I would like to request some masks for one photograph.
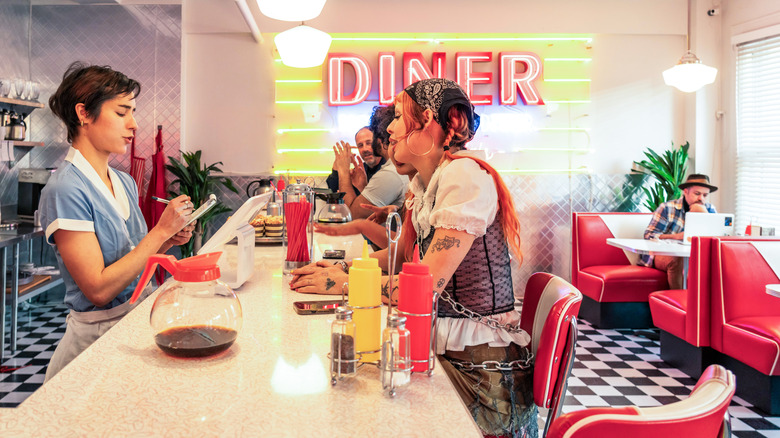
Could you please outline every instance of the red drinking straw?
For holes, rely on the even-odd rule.
[[[311,204],[304,197],[300,197],[298,202],[289,202],[284,205],[284,211],[287,227],[288,248],[286,261],[303,262],[310,262],[308,246],[307,230],[308,220],[311,210]]]

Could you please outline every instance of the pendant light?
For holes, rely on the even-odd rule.
[[[301,24],[301,25],[277,34],[274,38],[275,43],[283,64],[290,67],[301,68],[315,67],[321,65],[324,61],[328,53],[332,39],[330,35],[326,33],[308,26]]]
[[[684,92],[692,92],[696,91],[705,85],[713,83],[717,73],[717,69],[702,64],[696,55],[691,52],[690,47],[691,13],[691,2],[688,0],[688,18],[686,38],[687,51],[682,57],[677,65],[663,72],[664,82],[668,85],[673,86]]]
[[[263,14],[271,18],[283,21],[305,21],[313,19],[320,15],[326,0],[257,0],[258,7]]]

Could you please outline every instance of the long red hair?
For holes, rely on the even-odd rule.
[[[522,265],[523,257],[521,249],[520,223],[511,194],[497,171],[485,161],[472,156],[454,155],[447,149],[443,155],[442,160],[470,159],[474,161],[493,178],[497,191],[499,210],[499,220],[511,251],[518,259]],[[448,110],[448,127],[443,144],[448,147],[453,142],[463,145],[473,138],[468,125],[468,119],[462,107],[455,105]],[[424,125],[424,109],[405,93],[401,93],[401,100],[403,107],[403,116],[405,120],[411,122],[410,130],[421,130]],[[407,208],[404,219],[402,239],[407,260],[411,260],[417,236],[411,221],[412,210]],[[407,200],[413,199],[411,191],[407,193]]]

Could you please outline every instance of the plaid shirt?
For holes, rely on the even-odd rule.
[[[685,212],[683,198],[681,198],[663,203],[656,209],[649,224],[644,233],[644,239],[651,240],[658,239],[661,234],[674,234],[684,231]],[[652,267],[653,265],[654,256],[646,254],[642,254],[638,262],[640,265]],[[716,213],[715,209],[711,204],[705,203],[706,210],[711,213]]]

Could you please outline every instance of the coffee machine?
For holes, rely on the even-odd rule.
[[[34,217],[35,213],[38,209],[41,191],[46,184],[54,169],[31,168],[19,169],[18,184],[17,214],[19,221],[34,223]]]

